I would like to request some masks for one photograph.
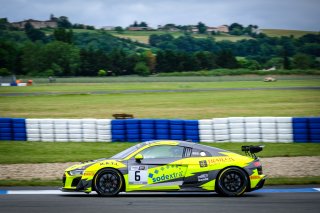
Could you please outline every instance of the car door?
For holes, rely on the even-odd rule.
[[[144,190],[178,190],[180,185],[182,185],[184,176],[187,170],[187,166],[175,163],[177,161],[181,160],[183,157],[185,149],[183,146],[163,145],[158,145],[154,146],[151,146],[136,154],[141,154],[144,158],[138,162],[134,157],[128,161],[128,176],[127,191]]]

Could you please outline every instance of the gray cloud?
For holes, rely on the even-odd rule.
[[[195,24],[201,21],[210,26],[214,26],[236,22],[246,25],[251,24],[255,24],[263,28],[271,28],[294,29],[320,31],[320,15],[319,11],[320,5],[320,0],[212,0],[164,0],[160,1],[148,0],[46,0],[0,0],[0,17],[6,17],[11,21],[18,21],[30,18],[43,20],[48,19],[49,15],[61,16],[64,15],[68,17],[72,23],[82,23],[92,25],[99,27],[104,26],[127,26],[135,21],[145,21],[150,25],[154,27],[158,25],[169,23],[182,24]]]

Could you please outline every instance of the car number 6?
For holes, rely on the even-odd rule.
[[[135,171],[135,181],[140,181],[141,177],[140,176],[140,171]]]

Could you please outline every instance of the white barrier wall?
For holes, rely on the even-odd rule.
[[[293,142],[293,138],[292,117],[230,117],[228,118],[218,118],[199,120],[199,136],[201,142]],[[212,127],[212,131],[210,130],[210,126]]]
[[[201,142],[293,142],[293,132],[292,117],[230,117],[228,118],[223,118],[203,119],[198,121],[198,130],[196,127],[194,131],[199,131],[199,138]],[[90,119],[26,119],[26,125],[27,141],[58,142],[110,142],[113,140],[111,119]],[[127,131],[131,131],[130,127]]]
[[[27,140],[30,141],[55,142],[98,142],[111,142],[111,119],[26,119],[26,124]]]

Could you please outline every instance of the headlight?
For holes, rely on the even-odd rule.
[[[77,169],[69,171],[68,170],[68,174],[72,176],[81,175],[83,175],[84,170],[82,169]]]

